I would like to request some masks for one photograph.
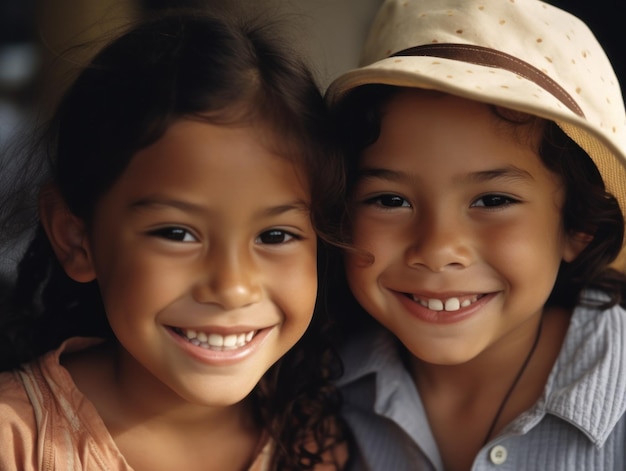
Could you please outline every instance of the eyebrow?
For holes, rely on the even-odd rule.
[[[534,180],[532,174],[527,171],[512,165],[481,171],[473,172],[461,179],[471,182],[478,183],[501,179],[513,181],[525,181]],[[378,179],[396,182],[410,181],[413,177],[409,174],[403,172],[385,168],[370,167],[366,167],[359,170],[357,177],[358,180],[369,179]]]
[[[527,181],[529,180],[534,181],[535,179],[531,173],[518,167],[511,165],[509,165],[504,167],[477,172],[470,174],[468,179],[475,182],[483,182],[498,179],[504,179],[514,181]]]
[[[178,209],[184,212],[197,213],[207,213],[207,207],[186,201],[160,196],[152,196],[139,199],[130,204],[131,210],[155,209],[161,207],[166,207]],[[291,211],[304,212],[308,213],[310,210],[309,206],[306,202],[299,200],[284,204],[264,208],[258,213],[262,217],[268,217],[280,215]]]
[[[357,173],[357,180],[368,179],[377,179],[393,181],[400,181],[408,179],[408,175],[403,172],[395,171],[390,169],[382,168],[368,167],[359,169]]]

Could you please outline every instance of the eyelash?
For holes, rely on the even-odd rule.
[[[486,194],[476,199],[469,207],[477,207],[489,209],[495,209],[513,205],[519,203],[520,201],[512,197],[500,194]],[[365,204],[388,208],[412,207],[411,203],[404,198],[395,194],[382,194],[365,200]],[[477,204],[481,202],[483,204]]]
[[[365,200],[365,204],[379,206],[385,208],[411,207],[411,204],[404,198],[400,196],[393,194],[382,194],[374,197],[369,198]]]
[[[164,227],[149,232],[149,236],[150,235],[158,237],[165,239],[185,243],[196,242],[199,240],[188,230],[183,228],[177,227]],[[193,239],[190,240],[186,240],[189,236]]]
[[[285,244],[290,242],[294,240],[300,240],[302,238],[290,232],[278,229],[271,229],[263,232],[255,239],[255,243],[260,243],[270,245],[274,245]],[[277,234],[280,238],[280,240],[276,242],[264,242],[262,237],[266,236],[275,237]]]
[[[498,194],[488,194],[482,196],[474,201],[471,205],[471,207],[480,207],[489,209],[492,208],[500,208],[510,206],[519,203],[519,200],[506,195]],[[490,203],[496,203],[494,204],[489,204],[484,200],[489,200]],[[483,204],[476,204],[482,200]]]
[[[179,227],[164,227],[149,232],[150,235],[170,240],[184,243],[197,242],[198,240],[190,231]],[[273,229],[263,232],[255,239],[255,243],[258,243],[270,245],[276,245],[289,243],[293,240],[299,240],[302,238],[290,232],[278,229]],[[268,241],[266,237],[273,237],[272,241]],[[277,236],[280,240],[275,240]]]

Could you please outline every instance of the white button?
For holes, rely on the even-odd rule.
[[[489,456],[493,464],[498,465],[502,464],[506,461],[507,457],[507,451],[505,447],[501,445],[497,445],[492,448],[489,453]]]

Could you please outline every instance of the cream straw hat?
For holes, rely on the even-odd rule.
[[[588,27],[576,17],[551,5],[535,0],[385,0],[374,20],[364,47],[360,68],[349,71],[339,77],[330,85],[326,97],[331,105],[336,104],[350,89],[367,84],[384,84],[437,90],[474,100],[522,111],[555,121],[594,160],[602,175],[608,190],[619,200],[622,211],[626,215],[626,114],[618,80],[604,51]],[[618,266],[622,266],[626,256],[623,249]]]

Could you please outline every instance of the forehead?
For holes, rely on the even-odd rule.
[[[455,174],[459,179],[464,173],[483,172],[515,166],[537,174],[551,173],[545,166],[539,154],[539,145],[543,127],[542,122],[533,117],[508,110],[496,108],[490,105],[440,93],[408,89],[397,92],[381,109],[380,135],[376,141],[362,152],[359,164],[360,168],[380,168],[420,173]]]
[[[401,88],[390,96],[380,109],[380,139],[402,140],[424,129],[437,128],[441,131],[432,137],[444,137],[448,133],[448,139],[462,137],[471,142],[478,142],[483,136],[507,142],[514,146],[523,146],[538,152],[545,121],[532,115],[432,90]],[[469,139],[472,133],[476,139]]]
[[[211,112],[207,112],[191,118],[193,120],[197,119],[213,125],[237,128],[247,128],[255,132],[258,143],[274,155],[283,157],[291,162],[299,168],[304,168],[306,161],[304,157],[307,147],[307,141],[309,137],[306,133],[297,130],[289,123],[285,123],[282,115],[277,111],[270,112],[265,106],[244,100],[226,108]]]
[[[182,194],[214,192],[219,188],[229,195],[254,189],[263,193],[257,185],[251,185],[251,180],[247,180],[253,168],[257,181],[272,182],[273,188],[295,190],[303,196],[309,193],[305,179],[299,177],[301,172],[292,160],[273,150],[263,129],[255,126],[237,125],[215,125],[202,120],[181,120],[171,125],[159,140],[135,154],[113,188],[127,188],[130,195],[142,192],[170,189]]]

